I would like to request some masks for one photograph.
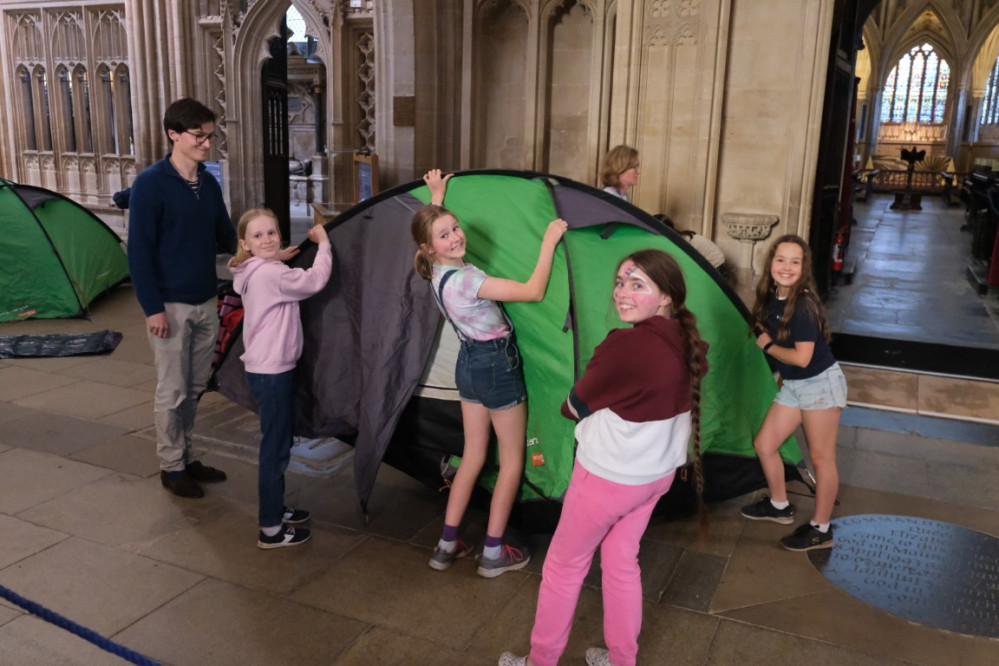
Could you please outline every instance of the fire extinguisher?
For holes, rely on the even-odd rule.
[[[843,268],[843,251],[844,235],[842,231],[838,231],[833,247],[832,260],[832,272],[841,272]]]

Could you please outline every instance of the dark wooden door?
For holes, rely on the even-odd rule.
[[[263,64],[261,76],[264,148],[263,162],[264,176],[264,205],[272,210],[278,219],[283,241],[287,244],[290,238],[290,198],[287,55],[288,29],[282,17],[280,36],[272,38],[269,43],[270,58]]]
[[[841,187],[851,187],[850,182],[844,182],[844,165],[846,160],[852,160],[852,155],[846,155],[855,92],[854,72],[857,52],[862,43],[863,23],[881,0],[835,0],[834,12],[820,143],[809,240],[814,262],[814,272],[818,289],[823,299],[827,296],[832,280],[832,256],[834,241],[840,222]]]

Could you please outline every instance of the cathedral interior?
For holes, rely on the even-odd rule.
[[[816,276],[851,391],[837,444],[843,553],[863,560],[885,534],[901,534],[894,556],[920,560],[904,571],[848,564],[874,598],[830,582],[838,561],[779,553],[769,526],[741,520],[738,500],[713,505],[711,536],[699,541],[694,519],[653,522],[641,546],[645,610],[639,664],[994,664],[999,647],[996,577],[999,489],[999,239],[999,0],[1,0],[0,13],[0,178],[54,190],[95,212],[127,244],[128,213],[113,198],[169,149],[161,118],[172,100],[193,96],[218,116],[210,161],[233,217],[261,204],[277,211],[286,237],[298,243],[314,219],[329,220],[370,196],[415,182],[428,170],[500,169],[555,174],[599,189],[599,164],[612,147],[624,143],[639,150],[642,171],[631,202],[713,242],[723,252],[732,292],[750,304],[772,239],[791,232],[809,240]],[[350,465],[326,475],[289,474],[289,497],[312,506],[317,541],[300,557],[258,557],[245,543],[255,504],[254,415],[209,392],[203,401],[196,432],[209,460],[228,466],[230,482],[195,508],[164,496],[157,481],[150,406],[155,383],[142,318],[131,294],[119,289],[84,319],[0,323],[0,334],[79,332],[98,325],[126,333],[113,357],[0,360],[0,525],[0,582],[166,664],[492,664],[504,649],[526,650],[545,546],[542,536],[530,567],[493,583],[480,581],[463,561],[443,580],[424,565],[442,516],[441,497],[388,467],[378,477],[369,525],[357,515]],[[120,660],[0,601],[0,664],[113,664]],[[590,572],[569,649],[576,661],[601,630],[599,573]],[[865,533],[878,513],[923,520]],[[798,487],[792,500],[809,506],[808,488]],[[940,587],[914,592],[921,575]],[[471,532],[484,532],[485,515],[475,515]]]

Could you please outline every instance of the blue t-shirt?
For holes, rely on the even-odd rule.
[[[815,342],[815,347],[810,363],[804,368],[784,363],[772,356],[768,356],[774,370],[778,371],[783,379],[790,380],[805,379],[816,376],[833,365],[835,361],[830,349],[824,338],[818,321],[807,305],[800,300],[792,316],[786,340],[781,341],[777,339],[777,332],[784,313],[785,300],[771,297],[767,309],[767,329],[776,346],[793,348],[796,342]]]

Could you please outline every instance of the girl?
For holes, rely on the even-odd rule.
[[[640,175],[639,152],[635,149],[626,145],[618,145],[610,150],[605,156],[601,166],[600,176],[604,186],[604,191],[629,201],[631,188],[635,186]]]
[[[451,485],[442,534],[429,562],[431,569],[446,570],[455,559],[466,556],[472,549],[457,537],[457,532],[486,457],[491,427],[496,431],[499,453],[499,471],[492,496],[484,548],[476,573],[488,579],[525,566],[531,558],[527,548],[504,544],[502,540],[523,473],[526,421],[526,393],[520,359],[511,324],[496,301],[540,301],[546,293],[556,247],[567,226],[562,219],[551,221],[544,235],[537,264],[527,283],[489,276],[474,266],[464,262],[465,236],[455,216],[441,206],[450,176],[435,169],[424,175],[433,202],[417,212],[412,219],[412,235],[419,248],[414,259],[415,271],[429,282],[442,313],[448,318],[462,342],[455,371],[463,419],[464,440],[462,460]]]
[[[747,518],[789,524],[793,523],[794,507],[787,500],[783,463],[777,450],[800,424],[803,428],[816,474],[815,506],[812,521],[802,525],[779,542],[786,549],[800,551],[832,547],[833,532],[830,522],[838,488],[835,447],[841,410],[846,404],[846,380],[828,345],[830,335],[822,304],[816,294],[810,250],[803,238],[786,234],[775,241],[768,255],[769,275],[765,274],[758,284],[753,316],[758,345],[770,358],[783,383],[753,443],[766,476],[770,496],[742,509],[741,514]]]
[[[571,390],[561,413],[578,422],[574,432],[578,443],[575,463],[559,521],[545,560],[529,657],[517,657],[507,651],[499,660],[500,666],[555,666],[566,647],[580,590],[598,545],[601,549],[602,589],[604,605],[604,635],[608,649],[590,648],[585,656],[589,665],[634,666],[642,617],[642,591],[638,559],[639,543],[656,503],[670,488],[677,468],[686,463],[689,440],[693,442],[696,487],[699,497],[704,487],[699,448],[700,382],[707,370],[706,345],[700,338],[695,317],[685,306],[686,289],[682,271],[674,259],[660,250],[642,250],[628,256],[617,266],[613,298],[620,319],[634,327],[612,330],[596,349],[582,377]]]
[[[312,268],[291,268],[282,263],[298,250],[282,250],[280,233],[275,215],[268,209],[251,209],[244,213],[238,223],[239,250],[229,264],[234,277],[234,290],[241,295],[244,309],[243,336],[245,351],[241,358],[245,366],[247,381],[257,403],[262,432],[258,473],[259,521],[258,548],[269,549],[299,545],[312,537],[309,529],[291,527],[310,519],[309,512],[284,506],[284,473],[288,466],[293,438],[293,372],[303,348],[303,335],[298,302],[318,292],[327,282],[331,274],[332,256],[329,238],[323,226],[312,226],[307,237],[319,246]]]

